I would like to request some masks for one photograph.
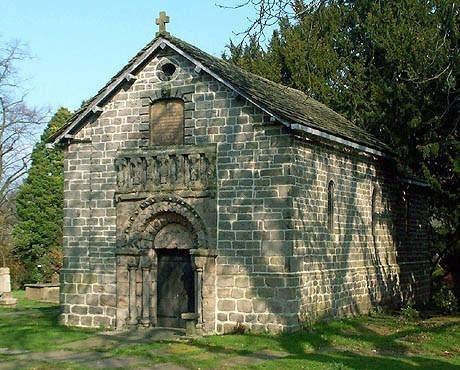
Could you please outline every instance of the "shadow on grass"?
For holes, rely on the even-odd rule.
[[[444,323],[436,326],[427,326],[421,321],[409,323],[409,327],[404,329],[398,328],[392,334],[383,335],[363,324],[355,321],[349,323],[354,328],[354,333],[347,333],[347,337],[351,339],[364,341],[373,346],[377,353],[384,355],[405,355],[414,354],[414,352],[418,352],[418,348],[408,347],[407,338],[415,338],[419,335],[426,337],[436,335],[441,337],[449,333],[449,329],[456,328],[460,328],[460,319],[456,321]],[[438,354],[443,351],[439,348],[434,343],[430,343],[430,349],[438,352]],[[450,348],[450,345],[453,344],[455,349],[455,343],[448,343],[444,343],[444,348]],[[460,345],[460,333],[457,343],[457,350]]]
[[[0,348],[17,349],[46,352],[66,347],[74,352],[89,349],[95,352],[105,352],[109,357],[128,356],[139,356],[153,363],[172,362],[193,368],[209,368],[238,366],[238,358],[245,358],[244,367],[281,368],[307,368],[378,369],[459,369],[460,362],[460,349],[460,317],[440,318],[425,321],[407,322],[393,316],[367,317],[318,323],[311,332],[303,331],[275,336],[253,334],[214,336],[199,338],[186,343],[177,342],[180,332],[159,329],[99,336],[97,330],[65,327],[58,325],[59,307],[26,307],[20,311],[10,311],[11,315],[4,311],[0,312]],[[81,341],[93,341],[92,348],[86,348]]]
[[[59,325],[58,321],[60,312],[60,308],[56,306],[46,306],[44,307],[30,307],[8,312],[4,311],[0,312],[0,347],[12,349],[48,351],[57,348],[63,344],[78,340],[85,339],[94,334],[97,330],[91,329],[72,328]]]
[[[232,336],[236,342],[245,337],[252,338],[252,342],[256,343],[260,341],[270,347],[276,347],[285,352],[285,356],[274,361],[262,364],[263,368],[297,367],[302,364],[306,365],[312,362],[320,366],[326,367],[338,364],[347,368],[360,369],[458,369],[460,364],[459,357],[455,363],[448,358],[443,359],[442,343],[451,351],[450,355],[459,354],[460,334],[454,334],[453,329],[460,327],[460,319],[439,325],[429,327],[418,322],[402,324],[398,327],[397,319],[393,320],[395,326],[391,333],[381,333],[354,319],[318,324],[313,332],[300,332],[285,334],[275,337],[260,335]],[[211,340],[197,340],[192,344],[206,351],[228,355],[230,354],[262,359],[267,356],[247,349],[232,348],[227,345],[214,345]],[[405,343],[404,338],[424,333],[426,339],[431,336],[435,337],[435,343],[427,343],[427,349],[422,353]],[[456,341],[452,343],[452,335]]]

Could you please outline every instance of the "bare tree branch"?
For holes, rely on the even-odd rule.
[[[29,58],[27,53],[18,41],[0,46],[0,208],[2,208],[8,199],[8,195],[13,191],[19,179],[27,172],[34,136],[38,126],[44,122],[45,115],[42,111],[27,105],[16,67],[17,63]]]
[[[284,19],[291,22],[300,20],[310,7],[319,7],[329,0],[238,0],[221,0],[215,4],[221,8],[234,10],[244,8],[251,8],[255,10],[255,17],[247,19],[249,25],[244,31],[234,32],[238,36],[243,36],[240,45],[241,45],[249,38],[259,42],[266,39],[266,32],[271,30],[273,26],[278,24],[280,20]]]

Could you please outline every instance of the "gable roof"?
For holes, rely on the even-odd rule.
[[[234,91],[241,95],[278,121],[295,130],[306,132],[313,135],[322,137],[375,155],[382,156],[391,151],[389,147],[363,129],[343,117],[326,106],[298,90],[287,87],[246,71],[232,64],[211,55],[175,37],[168,35],[160,35],[149,43],[92,98],[70,118],[68,122],[49,139],[56,143],[70,137],[91,115],[98,112],[107,100],[121,85],[124,81],[132,79],[146,60],[152,56],[159,48],[170,47],[196,65],[197,69],[205,71]]]

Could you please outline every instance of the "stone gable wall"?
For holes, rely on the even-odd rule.
[[[150,61],[137,76],[137,80],[115,94],[103,108],[101,115],[85,126],[76,136],[76,141],[91,139],[91,143],[75,142],[68,145],[65,157],[65,258],[62,273],[63,286],[61,300],[64,310],[62,321],[70,325],[91,326],[114,326],[116,322],[116,204],[115,200],[116,176],[114,162],[119,149],[137,148],[148,145],[149,133],[149,108],[152,101],[164,97],[179,97],[185,101],[185,144],[196,145],[217,144],[217,238],[217,243],[209,247],[217,249],[216,268],[216,311],[217,322],[214,329],[221,332],[231,330],[238,321],[262,329],[272,325],[281,330],[287,319],[274,319],[274,314],[291,318],[297,313],[279,299],[293,293],[285,291],[284,274],[287,269],[288,256],[292,254],[293,237],[289,230],[292,197],[285,197],[285,188],[292,180],[289,173],[292,136],[279,124],[271,123],[267,117],[226,87],[205,74],[194,72],[194,66],[181,57],[163,52],[161,56]],[[157,64],[170,59],[179,66],[177,76],[168,83],[158,79]]]

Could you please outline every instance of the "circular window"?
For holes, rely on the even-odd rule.
[[[165,59],[161,61],[157,67],[157,77],[162,81],[169,81],[173,79],[177,76],[178,72],[178,66],[173,63],[167,59]]]
[[[170,77],[174,74],[176,70],[176,66],[174,64],[170,63],[165,63],[161,68],[162,72],[167,76]]]

